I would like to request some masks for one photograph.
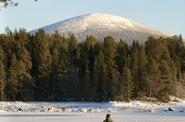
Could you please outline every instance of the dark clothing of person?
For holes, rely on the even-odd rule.
[[[110,118],[106,119],[102,122],[115,122]]]

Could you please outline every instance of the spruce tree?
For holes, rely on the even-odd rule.
[[[137,97],[144,97],[146,94],[146,89],[147,85],[146,80],[146,68],[147,58],[146,56],[144,47],[141,45],[136,41],[134,41],[131,47],[131,59],[130,64],[129,66],[131,70],[134,83],[135,86],[134,91],[134,96]]]
[[[1,46],[0,47],[0,99],[1,101],[5,100],[5,94],[6,80],[6,75],[4,63],[4,52]]]
[[[130,69],[129,70],[126,66],[123,70],[122,80],[123,84],[122,95],[123,95],[123,99],[121,100],[127,100],[127,101],[131,99],[133,94],[134,86],[132,77]]]
[[[30,54],[29,53],[25,47],[21,47],[23,48],[21,49],[19,55],[18,53],[19,57],[17,63],[17,68],[18,66],[17,72],[19,84],[19,94],[18,99],[21,100],[32,100],[33,98],[33,91],[34,83],[33,83],[31,74],[30,74],[32,66]]]
[[[17,63],[17,59],[15,53],[13,53],[11,57],[11,62],[9,63],[11,63],[9,68],[8,70],[8,74],[7,78],[8,78],[6,90],[7,98],[9,100],[17,100],[18,88],[19,82],[17,78],[17,68],[18,70]]]
[[[117,44],[115,40],[112,37],[108,36],[104,38],[103,49],[105,63],[107,64],[107,69],[106,69],[108,74],[107,78],[108,78],[106,81],[106,89],[108,96],[107,96],[109,100],[113,100],[116,95],[116,89],[117,79],[114,79],[113,76],[115,73],[116,72],[117,72],[115,68],[116,68],[115,66],[116,48]]]
[[[96,71],[95,73],[96,87],[97,85],[96,90],[96,101],[104,101],[108,100],[107,95],[108,95],[107,93],[106,84],[108,72],[107,74],[107,68],[106,68],[107,66],[104,61],[104,56],[101,50],[95,62],[95,70],[96,68],[95,72]]]
[[[159,96],[158,96],[162,101],[166,101],[169,100],[169,95],[172,95],[173,92],[175,92],[174,89],[176,78],[176,73],[177,75],[175,68],[174,69],[174,64],[170,57],[168,50],[167,50],[161,55],[160,66],[159,68],[161,73],[160,82],[160,87]]]
[[[31,71],[32,66],[31,57],[29,50],[27,49],[29,40],[28,36],[25,30],[18,30],[20,31],[15,34],[16,45],[15,50],[16,48],[17,62],[17,72],[18,86],[18,96],[17,96],[19,100],[32,100],[33,98],[33,88],[34,84],[32,80]]]
[[[123,68],[127,66],[128,66],[129,60],[129,47],[126,42],[125,42],[121,40],[120,41],[117,47],[117,51],[116,55],[117,53],[116,58],[116,66],[120,73],[124,72],[123,71]]]
[[[153,97],[158,97],[156,96],[159,91],[160,84],[159,80],[160,82],[160,77],[161,75],[159,67],[159,63],[157,63],[155,59],[150,56],[148,57],[147,68],[147,95],[149,98],[150,99]]]
[[[49,96],[49,84],[50,80],[51,66],[51,61],[52,63],[51,56],[49,51],[49,47],[48,38],[44,31],[43,30],[39,30],[36,34],[34,40],[33,38],[32,42],[33,40],[32,45],[33,50],[32,55],[32,60],[33,66],[32,71],[32,75],[34,75],[34,81],[36,85],[35,90],[35,94],[36,100],[47,100]]]

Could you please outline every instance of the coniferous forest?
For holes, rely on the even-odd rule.
[[[108,101],[113,100],[122,101],[126,101],[134,99],[153,98],[163,101],[168,101],[170,95],[183,96],[185,91],[185,46],[181,36],[177,36],[166,38],[157,38],[149,37],[147,41],[143,40],[138,40],[146,43],[141,44],[137,41],[133,41],[132,45],[128,45],[125,40],[115,40],[110,36],[105,37],[104,40],[97,40],[93,36],[89,36],[84,40],[77,40],[73,34],[69,37],[61,36],[57,33],[50,35],[46,34],[43,30],[39,30],[36,34],[31,35],[23,29],[18,30],[20,31],[13,31],[7,30],[6,34],[0,34],[0,100],[3,101],[79,101]]]

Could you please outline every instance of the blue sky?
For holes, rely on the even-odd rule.
[[[106,13],[121,16],[128,19],[135,21],[147,27],[162,31],[162,32],[166,32],[174,34],[181,34],[185,37],[185,0],[39,0],[35,3],[34,0],[16,0],[20,2],[18,7],[9,7],[0,11],[0,32],[4,32],[5,27],[10,27],[10,29],[21,28],[26,28],[28,31],[63,20],[72,17],[89,13]]]

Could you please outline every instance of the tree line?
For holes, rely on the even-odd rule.
[[[112,100],[127,101],[134,99],[152,98],[156,98],[162,101],[168,101],[170,95],[177,95],[178,89],[178,84],[184,82],[185,78],[185,46],[181,36],[177,36],[165,38],[162,37],[158,38],[149,37],[146,42],[142,44],[137,41],[135,41],[129,46],[125,40],[115,40],[110,36],[105,37],[104,40],[98,40],[92,36],[87,36],[86,40],[77,40],[75,36],[72,34],[68,37],[62,36],[56,33],[50,35],[41,30],[32,35],[27,32],[23,29],[14,32],[7,30],[6,34],[0,34],[0,100],[5,101],[85,101],[108,101]]]

